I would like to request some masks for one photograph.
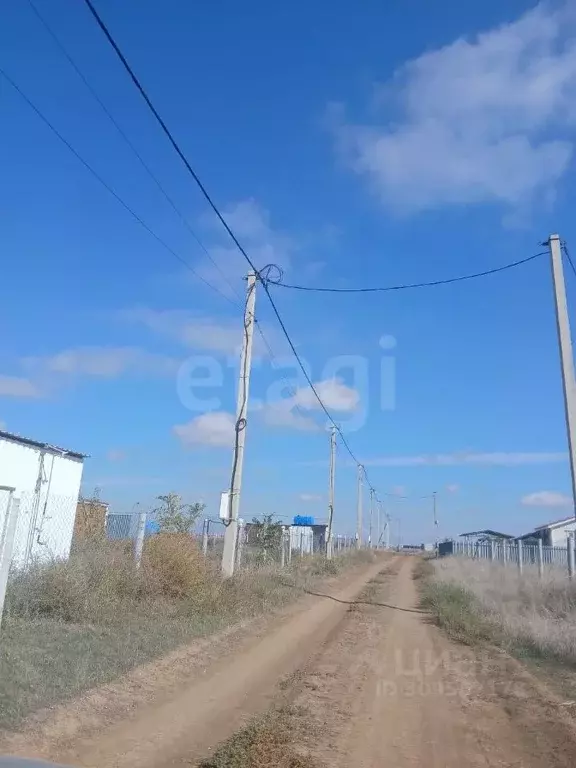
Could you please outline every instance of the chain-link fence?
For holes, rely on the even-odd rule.
[[[5,591],[10,572],[15,577],[41,567],[86,558],[106,557],[106,549],[131,554],[136,567],[140,566],[147,539],[163,535],[160,524],[141,510],[128,513],[114,513],[98,500],[76,502],[71,498],[54,495],[44,499],[32,494],[23,494],[16,501],[11,489],[0,489],[0,599]],[[357,547],[353,536],[337,535],[332,537],[330,551],[327,547],[327,525],[283,525],[269,518],[249,523],[240,522],[236,552],[236,569],[285,568],[311,556],[337,556]],[[214,568],[219,569],[224,550],[225,526],[221,521],[205,519],[200,530],[189,534],[207,561],[211,561]],[[110,559],[110,567],[114,567],[115,559]],[[118,560],[119,567],[124,567],[123,561]]]

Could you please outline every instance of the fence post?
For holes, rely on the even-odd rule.
[[[138,524],[134,548],[134,558],[137,570],[139,567],[140,569],[144,545],[147,515],[146,511],[140,511],[138,519]]]
[[[281,561],[280,563],[281,569],[284,569],[286,562],[286,530],[284,526],[282,526],[282,530],[280,544],[280,555]]]
[[[239,568],[241,567],[244,545],[245,531],[245,527],[243,519],[238,519],[238,527],[237,534],[238,538],[237,542],[236,561],[236,567]]]
[[[494,541],[490,539],[489,546],[489,553],[490,561],[493,562],[494,560]]]
[[[543,577],[543,544],[542,539],[538,539],[538,554],[537,552],[538,560],[538,574],[540,579],[544,578]]]
[[[13,497],[14,489],[4,488],[9,494],[0,544],[0,627],[2,620],[9,574],[12,559],[13,549],[19,513],[20,500]]]
[[[292,561],[292,527],[288,525],[287,532],[287,553],[288,565],[291,565]]]
[[[203,522],[202,535],[202,552],[204,557],[206,558],[208,553],[208,545],[209,529],[210,521],[207,517]]]
[[[575,561],[574,542],[574,538],[572,534],[568,534],[567,546],[568,574],[570,579],[574,579]]]
[[[518,563],[518,569],[520,574],[522,574],[523,570],[523,551],[522,540],[518,539],[517,543]]]
[[[507,541],[503,541],[503,561],[504,565],[507,565],[508,561],[508,543]]]

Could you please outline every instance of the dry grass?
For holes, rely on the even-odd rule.
[[[204,560],[195,542],[188,537],[175,534],[158,536],[147,542],[140,571],[134,568],[130,547],[99,540],[74,553],[69,561],[35,565],[25,573],[14,575],[10,583],[0,645],[0,727],[13,727],[30,712],[114,679],[131,668],[164,654],[194,638],[208,635],[239,621],[274,611],[298,597],[302,587],[311,587],[324,577],[358,562],[358,556],[342,557],[329,564],[322,558],[295,559],[292,567],[281,572],[275,568],[242,570],[235,578],[223,581],[214,565]]]
[[[319,763],[307,755],[299,752],[297,746],[300,740],[299,719],[289,708],[282,708],[252,722],[221,745],[210,758],[201,762],[198,768],[320,768]]]
[[[557,661],[576,666],[576,584],[569,581],[564,570],[551,568],[545,570],[544,578],[540,581],[536,567],[526,566],[522,577],[515,568],[485,561],[478,561],[462,558],[445,558],[435,562],[435,573],[425,586],[424,599],[442,625],[461,639],[478,640],[488,638],[514,652]]]

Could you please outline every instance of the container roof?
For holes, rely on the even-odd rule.
[[[66,449],[19,435],[0,430],[0,439],[11,441],[19,444],[44,450],[54,454],[61,454],[73,458],[82,460],[87,457],[87,454],[83,454],[78,452]]]
[[[557,527],[571,522],[575,522],[576,519],[574,515],[570,515],[570,516],[538,526],[534,530],[536,531],[544,529]]]
[[[514,538],[514,536],[507,534],[488,529],[479,531],[469,532],[460,534],[460,537],[486,536],[491,536],[495,538],[512,539]]]

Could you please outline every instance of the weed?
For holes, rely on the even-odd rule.
[[[526,565],[522,576],[512,567],[499,564],[462,558],[447,558],[435,562],[434,574],[426,579],[423,588],[423,599],[441,625],[463,638],[468,637],[471,642],[485,637],[519,655],[554,660],[576,666],[576,585],[568,580],[563,570],[547,567],[541,579],[535,566]]]
[[[235,734],[218,748],[212,756],[199,764],[199,768],[320,768],[318,762],[296,750],[294,744],[298,742],[298,734],[289,707],[272,712],[253,722]]]
[[[474,595],[461,585],[433,580],[425,583],[422,592],[422,607],[430,611],[440,626],[445,629],[450,636],[463,643],[470,644],[486,641],[492,637],[491,628],[487,622]],[[420,578],[427,579],[426,575]]]
[[[14,726],[28,713],[112,680],[136,666],[167,653],[194,638],[208,635],[240,621],[277,610],[301,595],[301,587],[313,587],[323,576],[337,572],[363,559],[355,553],[328,562],[322,557],[295,558],[291,567],[283,572],[272,565],[266,568],[240,570],[233,579],[222,580],[216,567],[209,561],[205,561],[193,540],[185,534],[162,534],[147,541],[140,570],[135,568],[130,546],[98,539],[75,551],[69,560],[35,564],[24,572],[11,574],[0,646],[0,727]]]

